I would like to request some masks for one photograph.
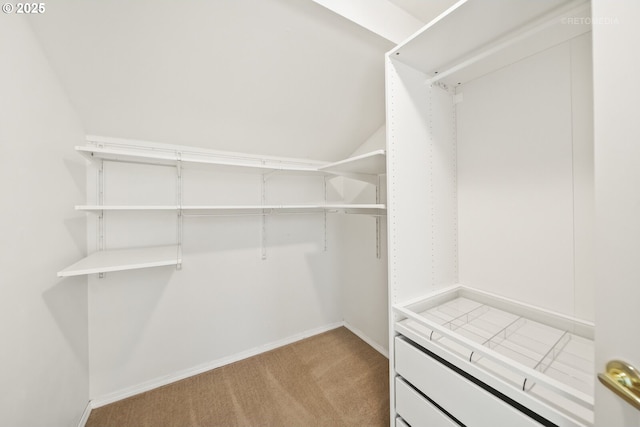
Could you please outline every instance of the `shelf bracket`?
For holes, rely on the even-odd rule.
[[[266,182],[267,180],[273,176],[274,176],[280,172],[282,172],[278,170],[274,170],[267,172],[263,173],[263,182],[267,183]],[[262,164],[264,165],[267,163],[264,161],[262,161]]]
[[[261,259],[266,261],[267,257],[266,244],[267,236],[266,238],[267,218],[267,213],[265,209],[262,209],[261,222]],[[270,173],[263,173],[261,176],[261,202],[262,206],[266,206],[266,183]]]
[[[183,199],[182,159],[182,153],[177,150],[176,155],[176,203],[178,207],[177,212],[176,237],[178,248],[177,259],[181,261],[181,250],[183,238],[183,213],[182,211]],[[182,266],[181,262],[176,263],[176,270],[181,270]]]
[[[104,174],[104,159],[99,160],[97,172],[97,203],[100,207],[104,205],[104,195],[105,191]],[[105,251],[105,223],[104,210],[100,209],[98,217],[97,232],[97,251]],[[97,274],[99,278],[105,278],[105,273],[101,272]]]
[[[327,209],[323,209],[324,229],[324,252],[327,252],[328,245],[327,242]],[[327,203],[327,175],[323,176],[323,184],[324,204],[326,207]]]
[[[376,226],[376,255],[377,259],[381,259],[381,249],[380,245],[381,229],[381,223],[380,216],[375,216]],[[375,186],[376,200],[376,204],[380,204],[380,176],[378,176],[377,182]]]

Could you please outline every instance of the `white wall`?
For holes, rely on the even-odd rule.
[[[267,260],[261,260],[261,223],[259,217],[186,218],[184,222],[183,270],[163,269],[110,273],[105,277],[55,279],[55,272],[84,256],[95,249],[95,218],[72,210],[94,191],[93,174],[87,181],[85,164],[72,148],[82,143],[84,132],[31,31],[35,31],[89,130],[133,137],[157,136],[161,140],[227,148],[246,147],[248,151],[329,158],[352,151],[355,142],[375,128],[382,119],[382,54],[390,45],[313,4],[277,0],[260,6],[265,14],[255,14],[254,4],[198,5],[216,13],[193,13],[193,8],[180,11],[199,22],[186,28],[162,23],[176,23],[175,9],[155,8],[156,24],[148,20],[148,4],[140,2],[135,13],[122,13],[120,6],[62,3],[28,24],[13,15],[2,15],[2,81],[9,82],[0,99],[2,148],[2,192],[22,210],[3,210],[3,259],[10,261],[3,271],[2,334],[12,351],[2,369],[3,393],[17,398],[1,400],[0,425],[74,425],[89,398],[114,398],[238,354],[343,321],[340,260],[343,227],[336,216],[329,215],[325,234],[323,215],[277,216],[267,218]],[[185,171],[185,203],[260,203],[259,175]],[[107,202],[169,201],[175,193],[172,170],[141,167],[151,178],[125,165],[107,165]],[[121,247],[174,241],[176,219],[166,214],[137,215],[124,214],[107,216],[107,247]],[[323,179],[294,177],[290,185],[278,174],[269,180],[268,202],[321,200]],[[373,218],[348,217],[368,239],[356,265],[376,267],[366,273],[380,295],[384,284],[385,255],[375,259]],[[384,294],[379,296],[362,317],[357,305],[350,306],[350,319],[376,342],[386,343],[386,330],[376,315],[385,311]],[[244,17],[243,25],[228,26],[230,16]],[[339,109],[318,111],[318,105],[341,105]],[[356,281],[358,272],[350,265],[348,275]],[[171,45],[170,53],[149,47]],[[35,400],[42,410],[25,410]],[[204,92],[202,82],[216,84]],[[157,43],[158,37],[169,37],[168,43]],[[210,18],[221,20],[222,25],[211,25]],[[215,33],[215,37],[202,37],[203,31]],[[111,32],[115,21],[122,32]],[[247,112],[255,115],[247,127]],[[141,21],[148,30],[140,36]],[[247,104],[248,97],[262,101]]]
[[[88,401],[87,296],[86,278],[57,279],[56,272],[83,255],[86,246],[85,215],[75,213],[72,206],[82,199],[85,191],[85,167],[73,150],[73,146],[82,142],[84,133],[77,118],[25,20],[21,16],[1,14],[0,23],[0,79],[3,83],[0,106],[0,193],[3,197],[3,208],[0,212],[1,235],[0,256],[2,267],[0,271],[0,335],[2,339],[0,373],[0,425],[15,427],[76,426]]]
[[[328,216],[326,253],[323,214],[269,215],[266,226],[266,260],[261,259],[261,216],[184,217],[183,265],[180,271],[170,267],[109,273],[102,280],[92,275],[89,279],[89,324],[91,368],[91,397],[98,405],[216,364],[245,352],[341,322],[340,285],[337,256],[339,242],[335,216]],[[106,163],[106,203],[175,204],[175,168]],[[261,176],[254,173],[184,168],[183,204],[261,204]],[[176,216],[164,213],[146,214],[109,213],[106,218],[107,248],[174,243],[176,236]],[[265,202],[275,204],[321,202],[324,196],[323,177],[277,173],[268,177]],[[90,240],[95,238],[95,230],[90,223]],[[89,186],[89,199],[94,198],[93,186]]]
[[[342,296],[343,318],[350,327],[360,332],[366,337],[380,350],[388,352],[387,285],[387,254],[386,217],[379,217],[379,233],[376,237],[376,217],[361,215],[347,215],[337,218],[340,227],[339,266]],[[375,187],[370,184],[344,178],[343,187],[343,195],[346,203],[376,203]],[[386,144],[386,128],[384,124],[351,155],[353,156],[385,148]],[[379,203],[386,203],[386,176],[381,176]],[[375,239],[379,239],[378,245]]]
[[[393,44],[312,1],[271,0],[193,1],[120,0],[96,1],[56,0],[55,5],[32,24],[83,121],[88,133],[198,146],[213,149],[331,160],[347,156],[384,121],[384,54]]]
[[[590,33],[461,86],[463,101],[457,105],[458,137],[459,275],[461,283],[549,309],[593,320],[593,288],[592,236],[594,208],[593,203],[593,128],[590,59]]]

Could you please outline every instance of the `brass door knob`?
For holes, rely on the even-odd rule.
[[[602,373],[598,374],[598,378],[602,384],[606,386],[636,408],[640,410],[640,374],[634,367],[627,363],[619,360],[612,360],[607,363],[606,368],[606,373]]]

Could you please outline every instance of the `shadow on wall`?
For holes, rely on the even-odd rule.
[[[72,240],[80,254],[87,254],[87,218],[85,213],[78,212],[74,215],[64,219],[64,224]],[[86,191],[86,183],[87,169],[84,161],[80,161],[64,157],[63,161],[65,170],[68,172],[75,186],[80,202],[85,197]]]
[[[84,195],[86,191],[86,183],[87,167],[84,161],[75,160],[70,158],[64,158],[63,161],[65,165],[65,168],[69,173],[79,194]]]
[[[153,322],[161,300],[172,277],[176,270],[175,266],[165,266],[151,269],[131,270],[106,273],[104,278],[100,278],[96,275],[89,276],[89,306],[91,313],[89,325],[91,336],[107,338],[104,342],[90,342],[91,353],[98,356],[92,358],[92,371],[105,369],[99,361],[108,361],[109,366],[125,366],[140,344],[149,324]]]
[[[67,342],[74,353],[80,365],[87,369],[88,357],[87,337],[88,333],[88,318],[87,295],[86,279],[83,275],[76,277],[69,277],[62,279],[43,293],[42,297]]]
[[[70,237],[78,251],[79,254],[87,254],[87,220],[85,214],[82,213],[73,217],[65,218],[63,222],[66,228]]]
[[[332,255],[328,247],[329,252],[317,251],[305,253],[307,264],[312,282],[317,304],[315,307],[319,311],[318,316],[326,321],[327,323],[342,319],[343,308],[341,303],[340,290],[343,283],[340,273],[336,265],[338,261],[334,255]],[[339,244],[335,239],[328,238],[327,245],[330,246]]]

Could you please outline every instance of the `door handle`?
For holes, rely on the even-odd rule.
[[[605,373],[599,373],[598,378],[602,384],[606,386],[636,408],[640,410],[640,374],[634,367],[627,363],[619,360],[612,360],[607,363]]]

